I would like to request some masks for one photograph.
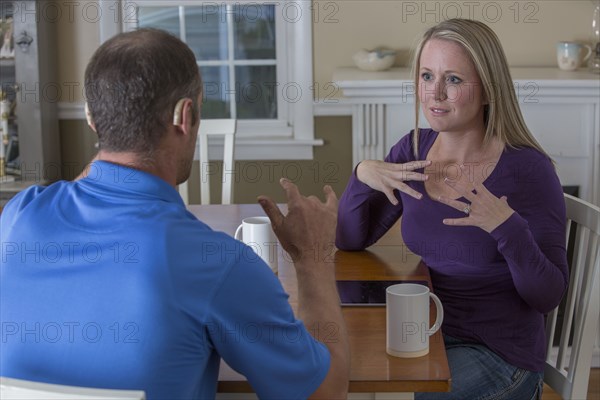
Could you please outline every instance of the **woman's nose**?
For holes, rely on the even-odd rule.
[[[434,91],[434,97],[436,101],[443,101],[447,99],[447,89],[445,83],[441,82],[435,82]]]

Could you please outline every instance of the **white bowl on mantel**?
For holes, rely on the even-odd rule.
[[[389,69],[394,64],[396,57],[396,51],[380,48],[379,49],[369,50],[361,49],[353,55],[353,60],[358,68],[365,71],[383,71]]]

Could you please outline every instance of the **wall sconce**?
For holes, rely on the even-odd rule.
[[[16,44],[21,48],[22,52],[27,53],[30,46],[33,41],[33,38],[28,35],[26,31],[23,31],[16,41]]]

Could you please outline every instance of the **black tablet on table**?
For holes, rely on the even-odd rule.
[[[341,280],[337,280],[337,286],[340,297],[341,304],[348,306],[385,306],[386,302],[386,290],[389,286],[402,283],[413,283],[428,286],[427,281],[409,280],[363,280],[359,281]]]

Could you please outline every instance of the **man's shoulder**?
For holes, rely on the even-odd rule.
[[[34,184],[21,191],[14,196],[10,200],[7,204],[7,207],[12,206],[16,204],[24,205],[30,202],[39,196],[43,194],[47,194],[53,192],[55,193],[65,186],[71,183],[67,181],[58,181],[48,185],[42,185]]]
[[[2,210],[1,216],[3,220],[10,219],[27,207],[35,206],[36,200],[42,196],[52,196],[60,192],[62,188],[69,183],[65,181],[59,181],[47,186],[37,185],[33,185],[21,191],[9,200]],[[43,203],[47,205],[45,201]]]

